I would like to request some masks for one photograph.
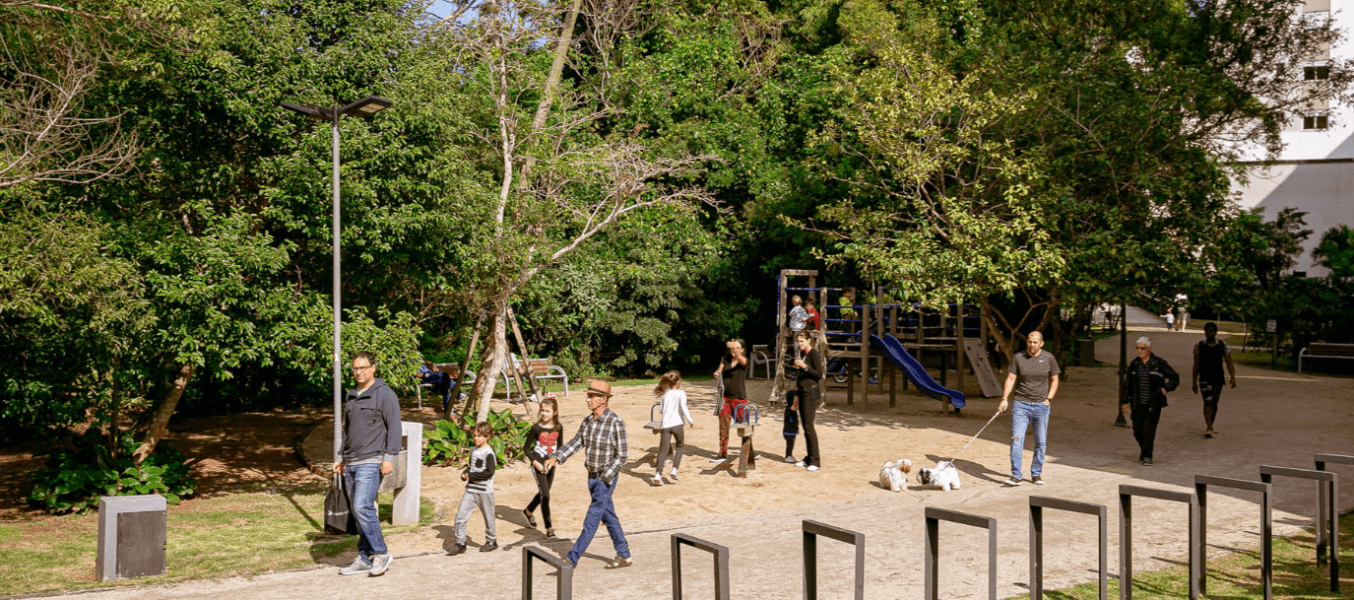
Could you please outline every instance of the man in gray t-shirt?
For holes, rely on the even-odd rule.
[[[1011,454],[1012,476],[1006,483],[1013,486],[1021,485],[1022,472],[1021,467],[1025,433],[1028,426],[1033,428],[1036,446],[1031,466],[1032,483],[1043,486],[1042,471],[1046,450],[1047,432],[1051,401],[1057,392],[1061,372],[1056,360],[1051,354],[1041,352],[1044,342],[1041,332],[1035,331],[1028,336],[1027,349],[1013,356],[998,412],[1004,412],[1010,407],[1009,400],[1013,394],[1017,401],[1012,411],[1012,431]]]

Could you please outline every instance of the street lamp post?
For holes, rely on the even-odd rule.
[[[374,96],[368,96],[345,106],[328,108],[287,102],[281,102],[283,108],[317,119],[330,121],[332,129],[332,235],[333,271],[333,349],[334,439],[333,443],[335,464],[341,462],[342,432],[342,388],[340,254],[340,161],[339,153],[340,135],[339,121],[343,115],[368,117],[391,105],[389,100]]]

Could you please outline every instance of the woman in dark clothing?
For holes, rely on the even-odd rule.
[[[821,354],[817,347],[817,340],[815,336],[801,332],[797,338],[798,349],[804,354],[803,359],[795,359],[794,366],[799,370],[796,382],[797,388],[791,409],[797,413],[802,424],[807,448],[804,459],[796,463],[796,466],[807,466],[807,471],[819,471],[820,465],[819,444],[814,424],[815,414],[820,401],[819,382],[823,373],[823,366]],[[793,438],[787,436],[787,445],[793,444]]]
[[[525,455],[532,465],[532,473],[538,486],[538,492],[523,513],[531,527],[535,528],[536,524],[532,511],[540,506],[546,531],[546,538],[555,538],[551,517],[549,499],[554,473],[553,469],[545,470],[543,464],[547,457],[557,449],[562,428],[558,418],[557,401],[552,397],[548,397],[541,401],[539,422],[533,425],[527,434],[524,449]]]

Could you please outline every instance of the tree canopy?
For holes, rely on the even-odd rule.
[[[567,2],[264,0],[0,1],[0,166],[0,345],[8,363],[0,375],[4,430],[60,432],[85,423],[136,429],[147,454],[175,415],[327,402],[331,359],[330,126],[280,109],[283,101],[334,107],[371,94],[394,102],[374,118],[341,120],[343,351],[375,350],[390,385],[407,390],[417,361],[462,362],[477,331],[485,341],[467,365],[492,383],[510,350],[509,309],[517,314],[529,348],[580,375],[639,375],[709,365],[727,337],[770,338],[776,274],[781,268],[822,268],[833,285],[880,283],[920,303],[976,302],[1008,355],[1037,326],[1056,348],[1098,302],[1149,302],[1181,291],[1250,319],[1261,301],[1225,291],[1282,280],[1301,215],[1269,223],[1238,208],[1229,188],[1244,147],[1279,148],[1279,132],[1314,94],[1346,98],[1352,69],[1336,60],[1324,85],[1302,87],[1301,59],[1342,33],[1298,18],[1299,0],[1069,2],[1046,0],[571,0]],[[1338,277],[1349,279],[1348,231],[1330,233],[1317,252]],[[486,384],[474,395],[483,416],[493,389]]]

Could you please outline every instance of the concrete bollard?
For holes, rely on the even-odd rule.
[[[97,581],[163,575],[166,571],[166,549],[167,505],[165,497],[157,495],[104,497],[100,498],[96,575]]]
[[[419,523],[420,510],[423,424],[415,422],[402,422],[403,446],[400,457],[404,460],[395,468],[403,470],[402,477],[403,485],[394,489],[392,512],[392,525],[406,525]],[[392,476],[401,474],[392,472]]]

